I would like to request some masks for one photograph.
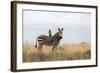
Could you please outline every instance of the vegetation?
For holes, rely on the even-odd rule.
[[[54,52],[52,52],[52,47],[43,46],[42,50],[40,53],[37,48],[35,48],[33,44],[27,43],[23,45],[23,62],[32,62],[47,61],[54,61],[69,60],[77,60],[90,59],[91,57],[91,45],[89,43],[81,42],[83,43],[75,44],[65,44],[59,45],[57,48],[56,47]]]

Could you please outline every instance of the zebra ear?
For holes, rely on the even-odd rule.
[[[52,33],[50,29],[49,30],[49,34],[51,34]]]
[[[60,28],[58,28],[58,31],[60,31]]]
[[[49,33],[51,33],[51,30],[49,28]]]
[[[61,30],[63,31],[63,27]]]
[[[51,30],[49,28],[49,33],[48,31],[50,37],[52,34]]]

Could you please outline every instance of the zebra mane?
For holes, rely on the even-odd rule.
[[[60,32],[58,32],[54,34],[54,36],[58,36],[58,33]]]

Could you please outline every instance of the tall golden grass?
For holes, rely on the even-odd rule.
[[[57,48],[56,47],[54,52],[52,52],[52,47],[44,46],[43,47],[41,53],[39,52],[37,48],[35,48],[33,44],[29,43],[24,44],[23,47],[23,62],[32,62],[47,61],[54,61],[69,60],[77,60],[90,59],[91,57],[91,47],[90,43],[88,43],[82,42],[84,43],[74,44],[65,44],[59,45]]]

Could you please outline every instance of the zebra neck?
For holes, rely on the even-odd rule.
[[[55,39],[59,41],[63,38],[58,36],[53,36],[54,38]]]

